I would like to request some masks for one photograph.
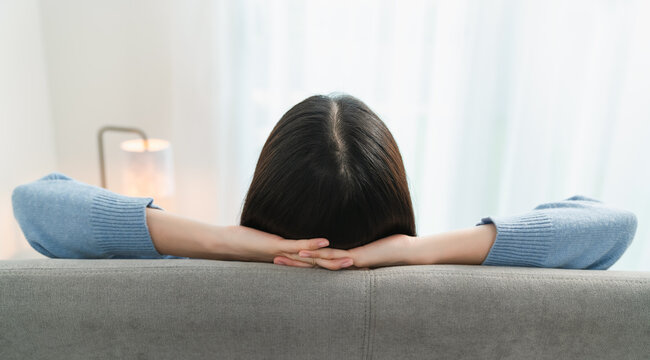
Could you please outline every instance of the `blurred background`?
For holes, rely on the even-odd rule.
[[[426,234],[475,225],[481,217],[522,213],[541,203],[560,200],[580,193],[635,212],[640,223],[633,244],[612,270],[650,270],[650,2],[597,0],[548,1],[497,0],[411,1],[323,1],[93,0],[0,0],[0,259],[41,257],[28,246],[12,214],[10,195],[14,187],[56,170],[85,183],[100,185],[96,131],[104,125],[139,127],[152,137],[167,139],[173,147],[174,194],[156,200],[169,210],[215,224],[236,224],[260,149],[273,126],[291,106],[310,95],[344,91],[361,99],[377,112],[391,129],[402,151],[413,196],[419,234]],[[119,193],[125,157],[119,143],[135,136],[115,133],[105,135],[108,188]]]

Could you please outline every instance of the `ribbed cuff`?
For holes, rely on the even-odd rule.
[[[492,218],[492,217],[483,218],[478,225],[489,224],[493,223],[496,227],[497,231],[497,235],[493,245],[482,265],[509,266],[523,266],[542,267],[547,258],[551,242],[554,235],[553,225],[550,220],[546,215],[539,213],[534,213],[521,216],[499,217]]]
[[[100,193],[93,198],[90,214],[90,222],[93,235],[99,246],[106,256],[130,256],[157,257],[161,256],[154,248],[146,222],[146,207],[152,203],[152,198],[129,197],[112,193]]]

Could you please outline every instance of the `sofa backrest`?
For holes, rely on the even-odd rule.
[[[81,359],[104,358],[139,359],[217,358],[222,359],[399,359],[422,358],[464,359],[526,359],[530,358],[569,359],[633,359],[650,358],[650,273],[445,265],[389,267],[371,270],[350,270],[334,271],[285,267],[272,264],[201,260],[42,260],[0,261],[0,359]]]

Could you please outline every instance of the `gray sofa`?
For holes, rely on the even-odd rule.
[[[372,270],[347,270],[335,272],[322,269],[298,269],[269,264],[199,260],[45,260],[0,261],[0,359],[170,359],[193,358],[228,359],[397,359],[424,358],[451,359],[650,359],[650,272],[591,271],[451,265],[390,267]]]

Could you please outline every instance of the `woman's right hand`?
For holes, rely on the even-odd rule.
[[[400,234],[396,234],[375,241],[359,247],[348,250],[344,250],[328,248],[323,248],[315,250],[303,250],[298,253],[299,257],[294,258],[290,258],[279,256],[274,259],[275,264],[279,262],[291,266],[304,267],[305,261],[304,257],[314,259],[316,265],[327,268],[331,270],[337,270],[343,267],[338,266],[329,266],[332,264],[338,265],[344,259],[348,258],[352,260],[352,265],[346,268],[371,268],[384,266],[407,265],[412,264],[414,258],[411,254],[416,237]]]

